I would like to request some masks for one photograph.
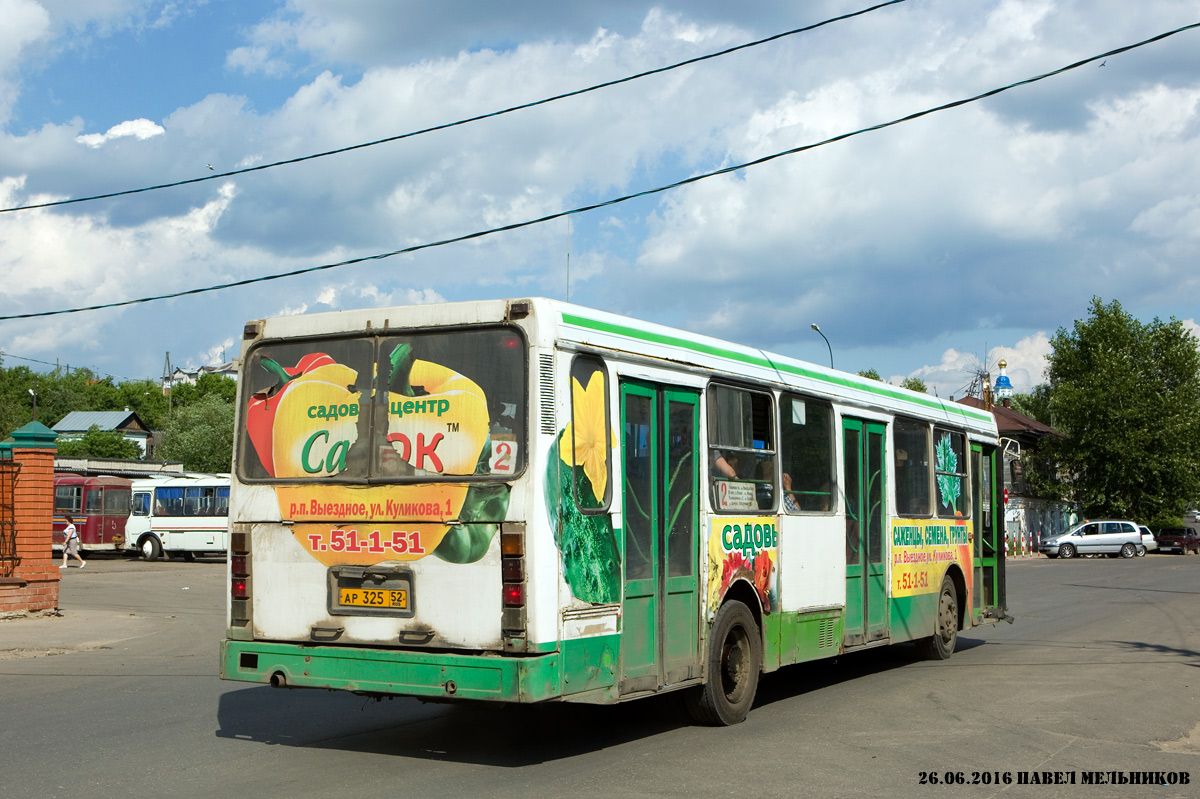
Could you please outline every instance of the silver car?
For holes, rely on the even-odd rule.
[[[1039,546],[1039,551],[1051,558],[1061,557],[1065,559],[1083,555],[1117,554],[1126,558],[1132,558],[1145,546],[1139,526],[1135,522],[1124,520],[1085,520],[1064,532],[1043,540]]]
[[[1147,527],[1143,525],[1139,525],[1139,530],[1141,535],[1142,545],[1138,550],[1137,555],[1143,558],[1146,552],[1156,550],[1158,546],[1157,542],[1151,530]]]

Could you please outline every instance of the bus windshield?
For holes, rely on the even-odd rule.
[[[277,481],[397,482],[476,479],[494,476],[513,477],[523,469],[526,409],[526,346],[518,328],[494,326],[443,331],[261,343],[249,354],[238,458],[239,476],[248,482]]]

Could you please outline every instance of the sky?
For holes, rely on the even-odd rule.
[[[989,98],[603,208],[444,246],[238,287],[112,308],[0,322],[3,366],[84,367],[119,380],[161,377],[168,354],[173,368],[213,365],[235,358],[246,320],[291,314],[484,298],[546,296],[678,327],[853,372],[872,368],[894,383],[915,376],[941,397],[961,397],[977,373],[1003,361],[1018,393],[1042,384],[1052,337],[1087,316],[1093,297],[1114,301],[1142,322],[1175,318],[1200,334],[1200,29],[1193,29]],[[449,239],[625,197],[819,142],[997,89],[1200,21],[1196,0],[905,0],[859,16],[626,83],[446,129],[296,163],[120,197],[0,213],[0,316],[67,310],[157,296],[296,271]],[[492,3],[380,0],[0,0],[0,210],[184,181],[378,141],[625,78],[868,8],[872,0],[698,0]]]

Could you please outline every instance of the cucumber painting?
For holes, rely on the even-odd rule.
[[[611,447],[604,402],[605,378],[603,371],[593,371],[585,387],[576,376],[571,378],[574,418],[560,433],[551,449],[546,471],[545,496],[555,541],[561,554],[564,578],[576,598],[593,603],[612,603],[620,600],[621,557],[609,514],[586,511],[602,508],[606,496],[609,458]]]

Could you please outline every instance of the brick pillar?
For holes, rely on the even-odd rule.
[[[53,556],[52,541],[54,497],[54,463],[57,434],[39,422],[33,421],[13,433],[10,439],[0,444],[0,450],[11,453],[12,460],[20,465],[13,498],[13,507],[16,535],[16,555],[20,559],[11,578],[0,581],[0,611],[37,611],[58,607],[60,571]]]

